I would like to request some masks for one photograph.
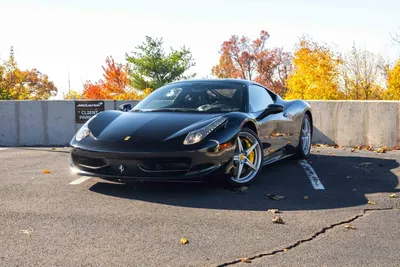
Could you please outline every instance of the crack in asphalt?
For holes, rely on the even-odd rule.
[[[285,253],[290,250],[295,248],[301,244],[312,241],[313,240],[327,231],[336,227],[337,226],[349,223],[354,221],[364,216],[367,212],[378,211],[392,210],[396,208],[392,207],[389,207],[391,208],[386,208],[364,209],[362,213],[362,214],[357,215],[347,220],[341,221],[337,223],[335,223],[323,228],[319,231],[313,234],[311,237],[299,240],[292,244],[282,249],[275,250],[267,253],[263,253],[250,257],[246,259],[253,260],[258,259],[263,257],[270,256],[280,253]],[[216,266],[220,267],[232,265],[243,262],[241,261],[243,260],[240,259],[229,262],[223,263]]]

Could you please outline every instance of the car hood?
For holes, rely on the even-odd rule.
[[[129,141],[134,142],[161,142],[171,138],[177,137],[204,126],[211,122],[215,118],[222,116],[220,114],[169,112],[132,112],[106,111],[97,115],[94,119],[90,121],[88,126],[93,135],[97,140],[108,141],[122,141],[129,136]]]

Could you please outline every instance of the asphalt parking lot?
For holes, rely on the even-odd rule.
[[[400,198],[390,198],[400,194],[400,151],[392,151],[382,154],[366,151],[354,151],[330,148],[314,148],[309,161],[284,160],[263,168],[261,181],[243,190],[234,190],[213,184],[146,183],[126,185],[108,182],[96,178],[80,179],[68,172],[68,148],[0,148],[0,266],[220,266],[239,265],[262,266],[400,266],[400,230],[399,219]],[[271,221],[275,215],[281,216],[285,224],[276,224]],[[266,194],[284,196],[279,200],[269,199]],[[187,238],[190,242],[184,246],[180,244],[181,238]],[[280,214],[272,214],[268,209],[280,209]],[[250,263],[242,263],[240,258],[248,258]],[[51,173],[43,173],[47,168]]]

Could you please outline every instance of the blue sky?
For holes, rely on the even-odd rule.
[[[62,1],[40,0],[34,1],[0,0],[0,59],[7,59],[10,46],[14,46],[17,61],[21,68],[37,68],[48,75],[55,83],[61,95],[68,89],[68,70],[70,75],[72,89],[81,90],[84,81],[101,79],[102,69],[106,56],[111,55],[118,61],[124,61],[125,53],[131,51],[144,40],[145,35],[164,38],[165,46],[177,48],[184,45],[190,48],[196,61],[196,67],[192,69],[200,78],[209,75],[212,67],[218,62],[218,51],[221,44],[233,34],[243,35],[256,38],[261,30],[269,31],[271,37],[268,43],[270,47],[280,46],[291,52],[299,37],[305,34],[309,35],[317,41],[327,43],[340,53],[350,50],[354,42],[359,46],[393,61],[400,56],[400,48],[393,45],[390,37],[391,33],[400,32],[400,1],[389,0],[373,1],[346,0],[324,1],[306,0],[302,1],[286,0],[206,0],[189,2],[181,0],[157,1],[116,0],[108,1],[76,0]]]

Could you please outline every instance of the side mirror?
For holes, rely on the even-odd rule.
[[[260,120],[264,118],[269,115],[274,114],[276,114],[284,111],[284,106],[279,104],[269,104],[266,109],[256,118],[259,120]]]
[[[132,105],[128,103],[124,104],[123,104],[119,106],[119,110],[122,111],[126,112],[131,110],[132,109]]]
[[[266,110],[268,114],[276,114],[284,111],[284,106],[279,104],[272,104],[268,105],[268,106]]]

